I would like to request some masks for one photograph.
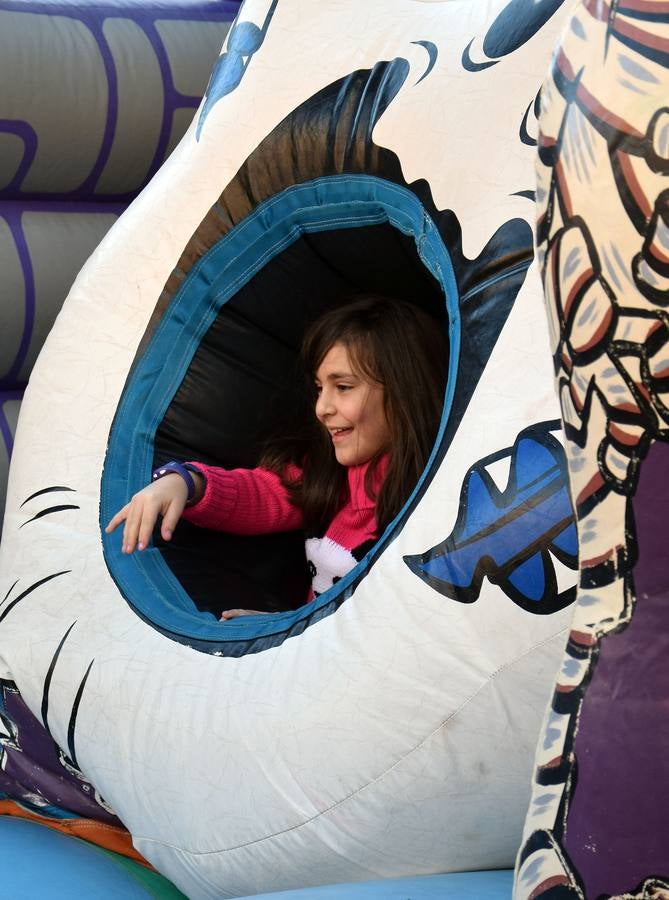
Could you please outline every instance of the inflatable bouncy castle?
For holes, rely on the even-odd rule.
[[[247,0],[228,34],[193,122],[173,153],[102,241],[79,275],[33,370],[16,435],[0,560],[4,812],[103,823],[133,855],[150,863],[189,897],[229,897],[337,883],[353,898],[352,882],[509,868],[520,844],[540,721],[569,631],[578,553],[538,269],[533,264],[538,91],[566,15],[558,0],[496,2],[379,0],[293,4],[279,0]],[[405,507],[348,575],[307,605],[302,534],[237,538],[180,525],[174,541],[128,557],[102,528],[114,512],[168,459],[197,459],[227,467],[254,465],[263,442],[300,407],[295,361],[305,327],[353,291],[379,291],[421,306],[448,338],[448,379],[441,424],[430,460]],[[564,862],[560,835],[542,822],[550,855],[529,823],[518,876],[537,897]],[[484,897],[510,881],[422,881],[431,896]],[[261,608],[266,614],[220,622],[219,611],[231,607]],[[548,807],[540,790],[531,809]],[[393,896],[387,880],[377,896]]]

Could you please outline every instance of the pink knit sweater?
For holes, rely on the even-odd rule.
[[[303,525],[302,511],[292,504],[279,476],[264,468],[227,470],[198,463],[194,463],[206,479],[205,493],[197,503],[185,509],[183,517],[198,526],[245,535],[263,534],[301,529]],[[369,463],[348,467],[349,500],[337,513],[322,537],[308,538],[305,542],[306,555],[312,579],[309,601],[325,591],[351,570],[365,554],[377,537],[375,502],[365,491],[365,477]],[[377,496],[388,467],[388,457],[380,461],[373,478],[372,489]],[[287,477],[297,479],[301,475],[299,468],[292,466],[287,469]]]

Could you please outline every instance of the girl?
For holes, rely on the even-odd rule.
[[[107,524],[108,533],[124,522],[123,553],[146,549],[159,515],[163,539],[170,540],[180,516],[199,526],[248,535],[303,529],[306,535],[306,554],[312,581],[309,601],[328,588],[354,567],[405,503],[426,464],[437,433],[445,389],[447,348],[442,326],[417,307],[404,301],[366,294],[321,316],[308,330],[301,349],[304,368],[312,380],[312,400],[316,418],[310,417],[305,436],[291,441],[285,448],[266,454],[258,468],[228,470],[196,463],[169,463],[155,470],[152,483],[133,497]],[[221,614],[226,619],[258,611],[234,609]]]

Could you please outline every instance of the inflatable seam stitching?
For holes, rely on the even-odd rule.
[[[134,840],[149,844],[162,846],[188,856],[201,857],[232,852],[270,840],[277,838],[311,824],[323,816],[331,813],[359,795],[369,787],[378,783],[447,726],[458,715],[499,675],[536,650],[548,644],[561,635],[569,632],[569,627],[565,626],[543,640],[527,648],[522,654],[491,672],[487,679],[443,721],[417,744],[377,776],[325,809],[318,812],[303,821],[259,838],[230,847],[207,851],[189,850],[154,838],[137,835],[133,835]]]

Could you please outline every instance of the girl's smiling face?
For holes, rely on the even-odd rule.
[[[384,408],[384,388],[380,383],[372,381],[355,371],[346,348],[342,343],[335,343],[325,355],[315,374],[317,397],[315,410],[317,418],[331,436],[337,461],[344,466],[359,465],[390,449],[390,431]]]

